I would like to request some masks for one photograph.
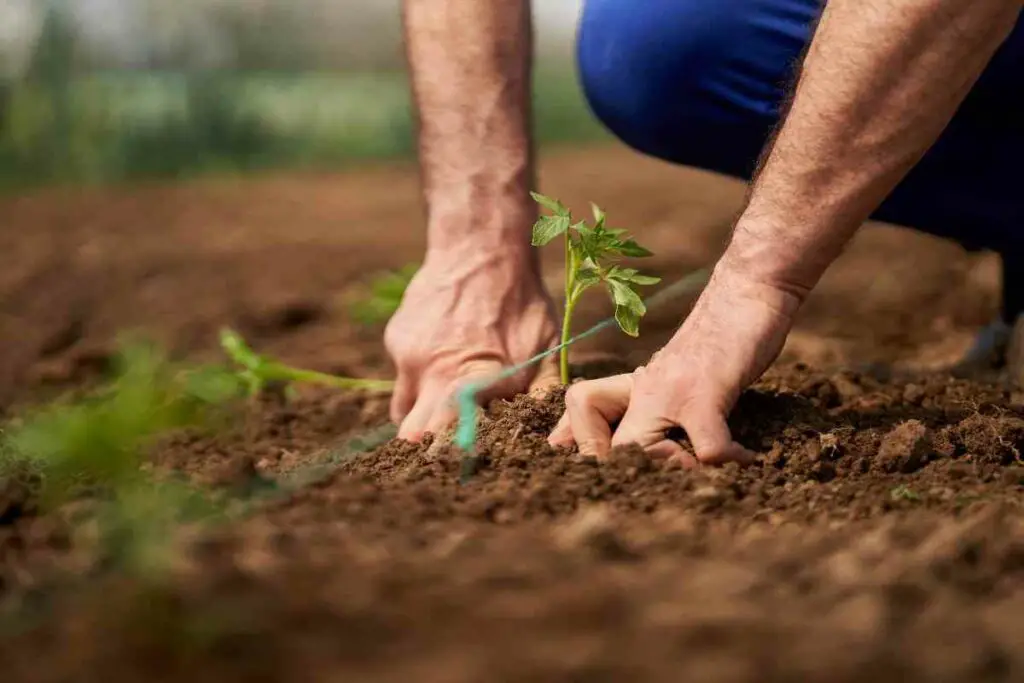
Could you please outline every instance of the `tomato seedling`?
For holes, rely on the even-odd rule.
[[[552,214],[540,216],[533,229],[532,244],[537,247],[543,246],[560,236],[564,236],[565,256],[565,301],[560,343],[565,344],[571,339],[571,325],[574,309],[584,291],[595,285],[603,284],[615,305],[615,320],[622,331],[633,337],[639,336],[639,321],[646,314],[646,306],[636,290],[637,286],[649,286],[660,282],[660,278],[641,274],[636,269],[621,267],[615,263],[622,257],[650,257],[652,253],[640,245],[624,230],[607,227],[605,212],[595,204],[591,204],[594,219],[593,226],[582,220],[574,223],[571,211],[559,201],[537,193],[531,193],[534,200]],[[562,382],[569,383],[568,349],[565,345],[560,352],[560,370]]]
[[[256,353],[236,331],[224,327],[220,334],[221,346],[230,359],[238,366],[238,375],[244,384],[250,396],[258,395],[270,384],[281,384],[290,385],[294,383],[313,384],[342,389],[359,389],[373,391],[390,391],[395,383],[391,381],[342,377],[316,371],[292,367],[268,357]]]

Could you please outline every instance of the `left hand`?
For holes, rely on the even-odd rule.
[[[753,454],[732,439],[726,419],[743,389],[755,381],[777,357],[791,326],[800,300],[783,289],[750,281],[746,276],[720,265],[687,320],[669,343],[647,365],[633,373],[573,385],[566,394],[566,412],[549,438],[551,445],[566,446],[576,442],[581,453],[603,459],[612,447],[635,443],[654,455],[681,458],[687,465],[753,461]],[[666,437],[667,429],[683,427],[694,450],[688,453],[681,444]],[[621,421],[613,436],[612,424]]]

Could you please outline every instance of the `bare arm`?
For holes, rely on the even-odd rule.
[[[722,265],[743,274],[743,278],[779,290],[783,309],[803,299],[853,234],[938,137],[1020,15],[1020,0],[829,0],[806,58],[790,111],[752,187],[747,208],[740,219]]]
[[[630,375],[573,386],[565,396],[569,409],[550,438],[554,444],[579,443],[581,450],[600,456],[611,445],[638,444],[654,452],[705,463],[750,460],[751,454],[733,439],[726,419],[743,389],[758,378],[778,356],[800,304],[855,231],[935,141],[1021,13],[1020,0],[829,0],[804,64],[790,110],[753,183],[747,205],[711,281],[672,340],[643,368]],[[666,435],[666,429],[681,425],[690,439],[692,454]],[[610,423],[622,417],[612,439]]]
[[[536,215],[528,194],[534,180],[529,110],[532,41],[529,0],[405,0],[404,11],[407,50],[419,118],[419,150],[428,214],[428,250],[495,249],[509,254],[513,247],[529,255],[529,229]]]
[[[441,431],[455,417],[450,397],[461,386],[528,359],[552,344],[556,334],[553,305],[541,282],[537,253],[529,244],[536,211],[529,196],[534,174],[530,131],[531,33],[529,0],[404,0],[406,43],[419,122],[419,155],[427,209],[427,253],[422,267],[409,286],[385,333],[385,344],[397,368],[397,381],[391,404],[391,417],[400,424],[399,437],[418,441],[424,433]],[[480,399],[508,397],[557,376],[557,368],[552,363],[540,368],[533,367],[496,386],[494,394]]]

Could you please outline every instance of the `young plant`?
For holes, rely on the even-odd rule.
[[[574,223],[570,210],[557,200],[532,192],[535,202],[552,213],[540,217],[533,229],[532,244],[538,248],[563,235],[565,251],[565,297],[561,339],[563,345],[571,339],[571,327],[573,312],[583,292],[595,285],[603,285],[608,292],[615,307],[615,320],[622,331],[633,337],[638,336],[640,319],[646,314],[646,306],[635,288],[657,284],[661,278],[640,274],[638,270],[617,265],[617,261],[623,257],[650,257],[652,253],[640,245],[623,230],[606,227],[606,213],[596,205],[592,204],[594,221],[592,225],[582,220]],[[560,357],[560,368],[562,383],[569,383],[568,346],[562,346]]]
[[[388,271],[373,278],[366,289],[348,308],[354,320],[365,326],[379,325],[388,321],[398,309],[409,283],[420,267],[416,264],[409,264],[396,271]]]
[[[114,494],[140,480],[148,443],[170,430],[203,425],[216,415],[216,409],[240,394],[236,377],[215,368],[183,368],[173,365],[153,346],[135,343],[123,346],[116,362],[116,375],[110,383],[84,399],[54,404],[25,416],[5,429],[3,448],[7,453],[5,469],[21,462],[37,473],[42,483],[42,497],[45,504],[59,504],[75,496],[84,489],[99,489]]]
[[[395,383],[391,381],[342,377],[316,371],[291,367],[273,359],[256,353],[237,332],[224,327],[220,334],[221,347],[238,367],[237,375],[245,386],[250,396],[259,395],[268,385],[281,384],[288,386],[294,383],[314,384],[341,389],[360,389],[372,391],[390,391]]]

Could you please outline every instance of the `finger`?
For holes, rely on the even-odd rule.
[[[570,387],[566,394],[566,410],[571,427],[572,436],[582,455],[604,459],[610,448],[612,439],[611,424],[619,419],[626,413],[632,388],[632,375],[624,374],[598,380],[577,383]]]
[[[615,433],[612,442],[613,447],[635,444],[645,449],[666,440],[665,435],[666,430],[673,425],[672,421],[662,416],[659,410],[652,408],[650,400],[639,399],[635,398],[630,404]]]
[[[416,442],[422,440],[434,411],[435,407],[447,397],[447,382],[434,378],[427,378],[424,382],[413,407],[400,424],[398,438]]]
[[[723,412],[712,408],[696,408],[687,411],[681,416],[679,422],[685,431],[691,443],[695,457],[701,464],[720,465],[730,462],[751,463],[755,455],[733,440]]]
[[[549,436],[548,443],[553,446],[560,447],[567,447],[572,445],[575,441],[573,437],[572,424],[568,411],[566,410],[561,417]]]
[[[389,407],[390,417],[393,423],[400,424],[413,408],[416,398],[416,382],[412,373],[399,370]]]
[[[462,391],[471,388],[474,392],[474,404],[484,405],[497,398],[509,397],[515,393],[515,378],[502,376],[505,367],[498,361],[480,360],[464,364],[457,372],[456,378],[450,382],[444,393],[444,397],[435,405],[434,410],[427,424],[427,432],[440,433],[455,423],[459,416],[459,398]]]
[[[669,439],[663,439],[645,448],[645,450],[651,457],[668,461],[671,460],[683,460],[688,456],[692,461],[693,457],[679,442]]]
[[[553,355],[541,361],[536,375],[530,385],[531,393],[535,392],[542,393],[546,392],[561,384],[561,378],[557,355]]]

